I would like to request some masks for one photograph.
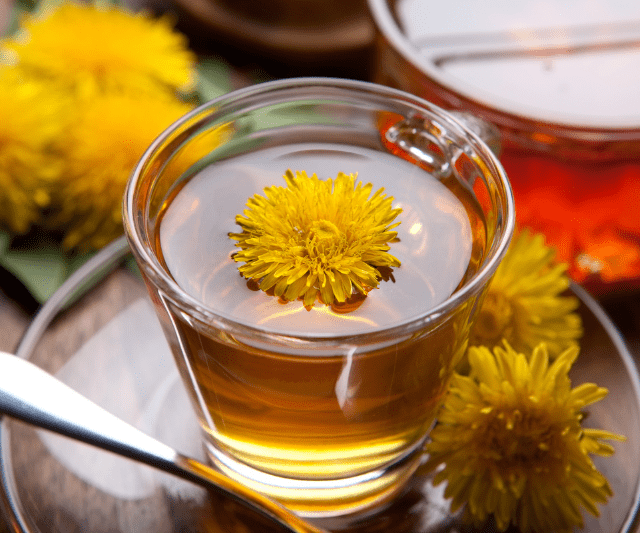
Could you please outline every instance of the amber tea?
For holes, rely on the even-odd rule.
[[[205,445],[213,462],[221,471],[307,515],[334,515],[361,509],[388,499],[400,489],[420,462],[422,445],[432,425],[453,369],[462,356],[481,289],[471,290],[496,250],[496,228],[505,222],[487,207],[494,200],[487,194],[476,196],[490,167],[476,162],[464,149],[451,154],[451,160],[441,158],[449,148],[437,151],[435,158],[422,158],[419,151],[430,145],[406,147],[415,132],[390,149],[380,116],[402,123],[402,115],[373,112],[367,107],[349,118],[354,122],[371,119],[359,142],[316,125],[278,142],[267,142],[202,165],[168,187],[148,229],[148,248],[161,274],[180,296],[172,294],[138,256],[180,371],[205,432]],[[235,216],[247,209],[247,200],[271,186],[285,186],[283,175],[289,169],[308,172],[324,180],[345,172],[393,197],[393,208],[400,208],[398,234],[389,251],[400,261],[400,266],[380,270],[382,280],[365,296],[356,292],[344,303],[305,305],[301,300],[287,301],[259,289],[255,280],[248,281],[240,273],[234,255],[239,249],[228,234],[239,231]],[[431,164],[439,157],[441,166]]]
[[[320,353],[304,348],[296,350],[225,335],[216,328],[175,317],[188,365],[211,436],[210,451],[218,463],[239,462],[263,473],[303,480],[316,480],[351,477],[380,468],[415,450],[431,425],[462,338],[460,321],[450,320],[436,332],[396,340],[390,346],[350,346],[348,336],[400,325],[446,300],[479,263],[484,235],[474,235],[472,228],[483,227],[482,216],[470,198],[460,197],[419,167],[391,155],[346,145],[300,145],[260,151],[209,167],[191,179],[172,200],[161,217],[157,251],[171,276],[184,290],[210,308],[241,323],[281,334],[327,337],[345,336],[342,346]],[[232,256],[236,249],[227,234],[235,228],[234,216],[243,211],[248,198],[271,184],[278,184],[287,168],[308,169],[322,178],[335,177],[341,170],[371,181],[395,196],[394,206],[402,207],[398,237],[391,250],[403,263],[351,311],[319,304],[309,311],[298,301],[287,303],[252,287],[240,274]]]

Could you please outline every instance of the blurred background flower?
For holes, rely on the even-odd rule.
[[[60,174],[61,163],[54,150],[54,145],[66,123],[66,100],[53,94],[47,87],[18,69],[6,67],[0,69],[0,146],[0,224],[13,232],[26,233],[32,225],[40,220],[42,210],[49,206],[52,189]]]
[[[85,253],[97,250],[122,234],[121,205],[124,186],[136,163],[150,144],[166,127],[200,103],[229,90],[224,64],[210,59],[198,62],[186,37],[174,29],[171,18],[132,12],[122,6],[100,1],[83,3],[66,0],[46,0],[32,6],[18,21],[17,27],[0,42],[0,201],[0,265],[18,277],[39,302],[45,301],[63,280],[86,258]],[[53,278],[46,284],[41,283],[44,277]]]
[[[68,249],[98,249],[120,235],[123,231],[121,206],[124,187],[132,170],[141,156],[157,135],[173,122],[190,110],[192,106],[159,89],[142,92],[125,92],[115,91],[98,93],[92,98],[83,99],[78,104],[72,126],[59,136],[58,148],[63,160],[62,172],[52,193],[53,205],[47,225],[63,233],[63,246]]]
[[[492,348],[501,344],[505,338],[515,350],[528,352],[544,341],[551,356],[555,357],[563,350],[576,345],[582,334],[581,317],[575,312],[579,304],[577,297],[564,294],[570,286],[566,263],[555,262],[556,251],[551,247],[546,245],[544,235],[534,234],[526,229],[516,234],[504,259],[493,277],[471,336],[470,345],[482,345]]]
[[[188,93],[194,89],[197,77],[195,69],[196,55],[189,49],[186,37],[174,30],[168,18],[152,18],[142,13],[134,13],[109,3],[77,3],[68,1],[58,4],[44,1],[33,14],[25,16],[17,33],[6,40],[2,49],[6,59],[44,78],[54,78],[82,91],[101,89],[145,90],[152,85],[163,85],[170,90]]]

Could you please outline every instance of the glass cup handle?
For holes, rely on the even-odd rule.
[[[448,111],[452,116],[467,128],[483,140],[494,154],[499,157],[501,152],[501,134],[497,127],[473,114],[465,111]]]
[[[385,141],[394,146],[396,151],[405,153],[412,159],[418,162],[422,168],[437,178],[443,178],[451,174],[451,162],[453,158],[452,147],[443,137],[439,126],[430,122],[416,113],[392,125],[384,133]],[[460,111],[452,111],[448,113],[463,127],[478,136],[497,157],[501,150],[501,139],[499,130],[493,125],[468,112]]]

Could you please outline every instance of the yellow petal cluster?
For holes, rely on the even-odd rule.
[[[173,30],[170,20],[166,18],[153,18],[143,13],[133,13],[107,2],[86,3],[67,1],[61,3],[45,2],[41,9],[23,19],[19,33],[4,42],[3,53],[12,55],[21,66],[45,77],[63,80],[85,93],[96,88],[111,90],[116,89],[131,89],[144,90],[152,83],[161,84],[172,90],[187,91],[192,89],[196,80],[194,68],[196,57],[190,50],[185,36]]]
[[[470,344],[490,347],[499,346],[504,338],[518,351],[530,352],[541,342],[545,343],[552,357],[569,347],[575,346],[582,334],[581,318],[575,311],[579,304],[578,298],[562,294],[569,288],[570,282],[566,273],[567,265],[554,263],[555,251],[546,245],[542,234],[533,234],[525,230],[515,236],[509,249],[491,281],[472,333]]]
[[[538,345],[528,356],[517,352],[506,343],[501,348],[474,347],[469,350],[470,375],[455,374],[450,389],[427,447],[429,458],[425,469],[436,471],[434,483],[447,482],[445,497],[451,498],[453,511],[465,504],[468,515],[479,523],[492,515],[499,530],[504,531],[512,523],[523,533],[568,533],[583,525],[582,509],[598,516],[598,504],[604,504],[612,494],[608,481],[594,466],[589,454],[611,455],[614,449],[603,440],[623,438],[607,431],[582,428],[583,409],[606,396],[608,390],[588,382],[572,389],[568,373],[578,354],[578,347],[567,348],[551,363],[545,344]]]
[[[32,224],[39,220],[41,211],[49,205],[51,188],[60,171],[60,163],[54,152],[53,146],[64,126],[65,109],[60,100],[52,96],[46,87],[17,70],[9,67],[0,67],[0,175],[0,224],[16,233],[26,233]]]
[[[74,124],[59,137],[59,148],[62,155],[64,174],[53,194],[55,208],[46,224],[65,229],[63,244],[66,248],[98,249],[122,234],[122,197],[126,182],[139,159],[159,133],[191,109],[189,105],[163,91],[153,93],[121,92],[97,93],[94,98],[82,102],[76,112]]]
[[[344,302],[356,292],[366,295],[371,289],[377,287],[382,275],[377,267],[400,267],[400,261],[389,253],[389,243],[396,239],[398,233],[392,230],[401,223],[393,221],[402,210],[392,208],[393,198],[384,194],[382,188],[372,194],[373,185],[356,182],[356,176],[339,173],[335,179],[320,180],[315,173],[310,178],[304,171],[294,173],[289,169],[285,175],[286,187],[273,186],[264,189],[264,196],[257,194],[250,198],[242,215],[236,216],[236,221],[243,231],[229,235],[242,250],[234,255],[235,261],[245,263],[238,268],[245,278],[258,281],[261,289],[289,301],[300,299],[309,310],[317,300],[329,305],[335,302]]]
[[[26,87],[17,94],[10,94],[12,88],[0,85],[0,115],[22,117],[32,132],[33,140],[21,152],[19,124],[7,121],[7,137],[16,142],[4,144],[7,174],[3,180],[10,185],[0,190],[0,205],[9,204],[14,208],[4,210],[4,226],[15,231],[28,231],[34,223],[62,234],[64,247],[83,249],[99,248],[122,233],[121,200],[125,184],[136,163],[153,140],[175,120],[194,107],[180,91],[190,91],[197,79],[194,54],[188,49],[186,38],[172,29],[169,20],[132,12],[108,2],[44,1],[35,12],[26,16],[16,34],[1,41],[0,52],[3,68],[31,81],[29,96]],[[36,178],[45,186],[35,189],[32,183]],[[14,161],[29,161],[29,168],[23,167]]]

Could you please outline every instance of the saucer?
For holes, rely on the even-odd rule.
[[[132,263],[126,242],[122,239],[105,248],[70,278],[37,315],[19,346],[18,356],[30,359],[109,411],[183,453],[205,461],[199,427],[143,283]],[[201,488],[154,469],[5,417],[0,423],[0,471],[7,522],[19,533],[80,532],[104,533],[131,532],[270,532],[266,525],[252,523],[233,502],[214,495]],[[610,458],[593,457],[597,467],[606,475],[615,494],[597,518],[585,513],[585,533],[623,533],[638,531],[636,520],[640,491],[640,383],[635,363],[618,332],[596,302],[578,286],[571,287],[578,297],[585,331],[581,353],[571,373],[573,386],[591,380],[609,389],[609,396],[589,408],[584,425],[603,428],[626,436],[626,442],[615,443],[616,453]],[[448,501],[443,497],[444,485],[433,487],[429,477],[416,476],[398,498],[388,506],[365,515],[317,522],[328,530],[358,533],[457,533],[474,531],[449,512]],[[490,524],[483,531],[495,531]]]

